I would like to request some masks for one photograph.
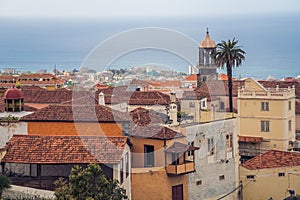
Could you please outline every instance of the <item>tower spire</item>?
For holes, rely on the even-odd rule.
[[[209,35],[209,31],[207,27],[207,35]]]

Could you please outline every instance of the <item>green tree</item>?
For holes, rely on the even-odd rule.
[[[87,168],[83,169],[82,167],[78,166],[73,167],[69,176],[69,181],[68,183],[62,179],[55,182],[56,187],[55,194],[56,198],[60,200],[67,199],[83,200],[87,199],[100,200],[114,200],[127,199],[126,190],[120,187],[118,181],[114,180],[107,179],[104,174],[101,168],[98,164],[89,164]]]
[[[233,112],[232,93],[232,71],[233,67],[239,67],[245,59],[245,51],[241,49],[241,46],[238,46],[238,40],[234,40],[236,39],[234,37],[233,40],[223,41],[222,42],[217,44],[217,50],[215,56],[215,58],[217,66],[222,68],[226,67],[228,79],[229,102],[230,113],[231,112]]]
[[[0,175],[0,198],[1,200],[3,191],[11,187],[11,183],[10,179],[7,179],[9,178],[3,175]]]

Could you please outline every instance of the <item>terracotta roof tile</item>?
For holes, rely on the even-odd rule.
[[[56,105],[50,105],[37,111],[29,115],[25,116],[20,119],[22,121],[62,121],[66,122],[81,121],[91,122],[95,121],[102,122],[129,121],[128,117],[126,113],[122,113],[118,111],[112,110],[111,108],[99,105],[93,106],[88,106]]]
[[[193,91],[185,91],[183,95],[184,99],[201,99],[205,97],[207,97],[209,101],[210,100],[216,96],[228,96],[228,92],[227,81],[218,80],[215,80],[211,81],[207,81]],[[244,81],[233,81],[233,96],[236,97],[237,97],[238,93],[238,87],[240,87],[244,85]]]
[[[143,138],[147,138],[163,140],[170,140],[172,139],[184,137],[184,135],[171,129],[164,126],[155,125],[152,125],[148,126],[135,126],[131,131],[131,136]]]
[[[280,88],[285,88],[292,87],[293,85],[295,86],[296,98],[300,98],[300,82],[297,82],[296,80],[294,81],[257,81],[261,84],[266,88],[276,88],[277,84],[279,87]]]
[[[127,86],[121,86],[123,87],[107,88],[109,89],[98,90],[96,93],[96,98],[101,91],[105,94],[105,103],[108,104],[115,104],[119,103],[126,102],[130,105],[166,105],[170,104],[170,96],[166,94],[162,93],[158,91],[127,91]]]
[[[267,152],[259,155],[249,160],[242,164],[242,166],[248,169],[252,170],[270,168],[289,167],[296,166],[300,166],[300,152],[292,152],[275,150],[271,150]]]
[[[197,74],[192,74],[184,78],[184,81],[197,81]]]
[[[198,150],[199,148],[200,147],[196,147],[185,144],[179,142],[175,142],[164,151],[171,153],[185,153],[183,152]]]
[[[126,137],[112,137],[90,136],[42,136],[20,135],[14,135],[9,141],[6,146],[7,152],[1,162],[18,163],[52,164],[69,163],[75,164],[84,163],[91,163],[95,162],[102,163],[118,163],[122,156],[127,139]]]
[[[35,89],[37,88],[32,89],[26,88],[28,89],[23,90],[24,96],[24,102],[27,103],[42,103],[53,104],[57,104],[68,101],[72,100],[72,91],[71,91],[64,89],[51,90],[39,89]]]
[[[164,118],[161,113],[158,113],[152,110],[149,110],[144,108],[138,107],[130,112],[131,119],[132,123],[132,126],[136,126],[134,125],[141,126],[147,126],[151,124],[163,124],[165,123]]]

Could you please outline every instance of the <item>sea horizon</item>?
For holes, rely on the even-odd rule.
[[[217,43],[221,41],[235,38],[239,40],[239,43],[246,52],[246,59],[242,66],[233,70],[233,76],[242,78],[251,77],[258,79],[265,79],[269,76],[279,79],[286,77],[295,77],[300,75],[299,65],[298,61],[300,40],[299,36],[300,32],[300,14],[293,14],[287,15],[272,15],[250,16],[241,18],[231,17],[221,19],[200,17],[149,19],[107,19],[103,20],[89,19],[24,19],[0,18],[0,69],[7,68],[15,68],[21,72],[42,70],[46,69],[48,72],[52,72],[55,66],[59,71],[68,70],[79,69],[86,56],[100,43],[111,36],[127,30],[146,27],[154,27],[171,29],[182,33],[199,43],[204,39],[206,32],[206,28],[209,28],[209,32],[212,39]],[[107,67],[112,68],[126,68],[144,65],[146,64],[163,65],[177,71],[188,72],[188,67],[190,64],[183,59],[171,53],[153,49],[148,49],[129,53],[112,62],[110,66],[101,66],[100,69]],[[223,69],[218,71],[226,73]],[[194,54],[199,54],[196,50]]]

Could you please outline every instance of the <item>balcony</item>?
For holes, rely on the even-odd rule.
[[[181,175],[193,172],[195,171],[194,162],[192,161],[186,161],[185,163],[181,164],[171,164],[167,166],[166,167],[166,171],[168,175]]]
[[[174,143],[169,147],[165,150],[166,154],[166,170],[167,174],[171,176],[174,175],[182,175],[193,172],[195,171],[194,160],[194,151],[199,149],[199,147],[196,147],[177,142]]]

